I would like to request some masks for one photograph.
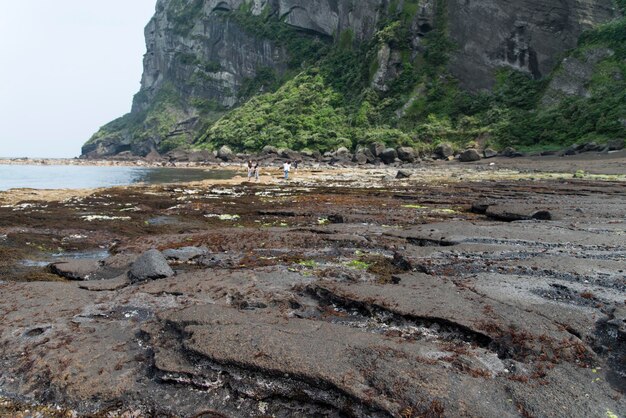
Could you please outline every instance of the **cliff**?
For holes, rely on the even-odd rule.
[[[609,0],[486,0],[480,2],[461,0],[205,0],[157,0],[155,15],[145,29],[147,48],[141,85],[129,114],[101,128],[81,150],[88,157],[111,156],[125,151],[144,156],[154,149],[163,153],[178,147],[213,149],[226,143],[240,150],[257,150],[268,144],[296,148],[330,149],[340,144],[352,146],[371,140],[417,146],[444,141],[466,142],[487,136],[498,144],[566,142],[582,138],[604,140],[625,134],[623,106],[607,116],[606,127],[584,129],[572,139],[571,132],[544,132],[530,137],[519,134],[519,119],[541,117],[548,111],[559,113],[565,99],[582,100],[580,106],[595,99],[592,82],[600,71],[619,84],[624,82],[622,5]],[[284,98],[298,104],[288,119],[261,108]],[[283,95],[305,95],[307,101]],[[250,136],[261,136],[267,139],[258,142]]]

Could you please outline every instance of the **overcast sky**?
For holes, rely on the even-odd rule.
[[[142,70],[142,59],[145,49],[143,29],[154,12],[156,0],[0,0],[0,157],[73,157],[79,155],[81,146],[102,125],[130,111],[133,96],[139,89]]]

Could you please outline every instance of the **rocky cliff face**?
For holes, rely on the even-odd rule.
[[[248,99],[315,62],[300,52],[303,48],[288,37],[302,38],[305,45],[317,53],[324,48],[332,48],[342,42],[354,48],[368,43],[378,50],[375,59],[376,70],[371,75],[370,86],[380,93],[388,91],[390,83],[402,74],[402,60],[408,58],[417,63],[429,47],[422,41],[433,30],[444,30],[453,45],[448,54],[447,68],[466,90],[475,91],[493,88],[495,70],[504,66],[524,72],[537,79],[548,76],[559,63],[565,52],[575,46],[581,32],[617,17],[618,11],[612,0],[393,0],[162,0],[157,0],[155,15],[146,27],[147,50],[140,92],[135,97],[131,113],[101,129],[83,148],[83,155],[94,157],[113,155],[125,151],[144,156],[153,149],[164,151],[193,142],[219,117]],[[394,20],[393,10],[403,10],[410,47],[403,51],[380,39],[378,31]],[[288,26],[294,32],[284,32]]]

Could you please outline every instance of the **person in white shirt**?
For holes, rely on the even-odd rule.
[[[291,163],[292,162],[288,161],[284,164],[283,170],[284,168],[284,176],[285,180],[288,180],[289,178],[289,173],[291,169]]]

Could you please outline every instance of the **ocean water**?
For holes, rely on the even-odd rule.
[[[49,189],[76,189],[106,187],[128,185],[139,183],[153,184],[172,183],[180,183],[210,179],[230,179],[236,174],[232,171],[173,168],[160,168],[89,166],[47,165],[0,165],[0,191],[16,188]]]

